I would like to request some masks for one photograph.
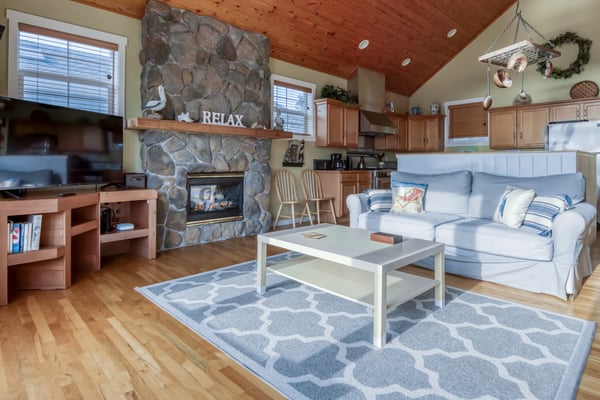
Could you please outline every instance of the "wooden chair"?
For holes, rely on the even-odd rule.
[[[286,170],[279,170],[274,175],[274,184],[277,196],[280,203],[273,225],[274,230],[280,217],[291,218],[293,229],[297,226],[295,220],[296,216],[296,205],[305,202],[304,207],[301,214],[299,223],[302,223],[305,214],[312,225],[312,220],[309,213],[305,212],[308,208],[306,201],[302,201],[298,199],[296,188],[296,181],[293,175]],[[284,206],[290,206],[290,214],[283,214],[282,211]]]
[[[321,184],[318,174],[312,170],[304,170],[301,174],[302,186],[306,201],[306,209],[312,225],[312,216],[316,215],[317,219],[317,223],[321,224],[321,213],[331,213],[332,219],[334,224],[337,224],[333,202],[333,197],[324,197]],[[329,202],[329,209],[321,209],[321,202]],[[309,205],[310,201],[315,203],[316,211],[311,211]]]

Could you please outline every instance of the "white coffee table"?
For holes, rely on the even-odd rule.
[[[330,224],[321,224],[257,235],[257,291],[263,295],[267,287],[266,272],[267,244],[301,253],[305,255],[268,266],[273,271],[294,280],[320,289],[352,301],[373,306],[373,344],[380,347],[387,342],[387,308],[397,306],[430,289],[435,287],[435,304],[440,307],[444,307],[444,244],[425,240],[408,238],[394,245],[369,240],[371,231]],[[434,256],[435,264],[435,280],[401,272],[396,270],[429,256]],[[315,232],[327,235],[320,239],[307,238],[302,233]]]

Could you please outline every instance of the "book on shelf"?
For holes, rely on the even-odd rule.
[[[7,253],[15,253],[35,250],[39,250],[41,233],[42,214],[36,214],[34,215],[29,215],[26,221],[15,221],[9,220],[7,224],[8,234]]]
[[[11,239],[12,253],[16,253],[20,252],[20,248],[21,232],[21,223],[17,222],[14,222],[12,226]]]
[[[12,253],[12,240],[13,222],[10,220],[8,220],[7,225],[7,233],[8,231],[7,240],[7,251],[9,254]]]
[[[42,219],[42,215],[40,214],[28,215],[28,221],[31,222],[31,231],[30,250],[39,250],[40,244],[41,229]]]

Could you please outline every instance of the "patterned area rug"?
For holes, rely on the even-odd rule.
[[[497,398],[502,399],[574,399],[595,331],[595,323],[544,311],[448,287],[446,293],[446,306],[442,309],[435,307],[431,291],[388,312],[388,343],[381,350],[372,345],[372,320],[370,307],[348,301],[269,272],[267,280],[268,288],[263,296],[257,294],[255,262],[250,261],[217,270],[138,288],[142,294],[291,399],[376,399],[381,400],[422,398],[433,399]],[[268,262],[298,256],[292,252],[270,257]]]

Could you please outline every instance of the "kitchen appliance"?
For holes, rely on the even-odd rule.
[[[391,172],[396,169],[397,163],[395,162],[388,162],[382,161],[385,153],[353,152],[347,152],[347,169],[354,170],[367,170],[371,171],[371,187],[377,189],[389,189],[391,186]]]
[[[550,123],[546,126],[545,139],[545,149],[551,151],[556,151],[573,150],[596,154],[596,183],[592,182],[596,187],[597,200],[600,200],[600,121],[565,121],[561,122]],[[600,211],[597,218],[598,223],[600,223]],[[597,209],[600,210],[600,202],[597,202]]]
[[[348,90],[352,93],[356,94],[358,98],[358,102],[361,106],[359,122],[359,135],[366,136],[373,136],[391,134],[396,134],[397,130],[393,122],[384,114],[386,90],[385,87],[385,76],[380,73],[358,66],[348,81]]]
[[[391,189],[391,175],[392,169],[375,169],[373,173],[371,182],[374,189]]]
[[[358,169],[364,169],[366,168],[365,159],[364,161],[364,156],[361,156],[357,166]]]
[[[329,159],[313,159],[313,169],[316,170],[330,170],[334,169],[332,165],[332,161]]]
[[[330,155],[331,161],[331,165],[332,169],[339,170],[343,170],[344,168],[344,163],[342,159],[342,154],[340,153],[333,153]]]

